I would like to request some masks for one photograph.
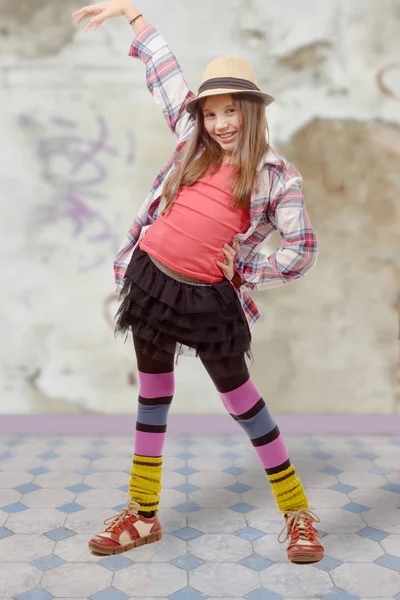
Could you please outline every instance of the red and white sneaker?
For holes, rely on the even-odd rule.
[[[284,515],[285,521],[285,525],[278,537],[279,543],[284,543],[289,539],[287,550],[288,559],[293,563],[303,563],[301,564],[320,562],[324,556],[324,548],[322,540],[317,530],[314,526],[313,522],[321,522],[317,515],[308,509],[302,509],[297,511],[289,511]],[[286,536],[282,541],[280,538],[286,530]]]
[[[94,536],[88,543],[89,548],[93,553],[105,555],[119,554],[130,550],[136,547],[162,540],[162,528],[156,511],[153,517],[147,518],[138,514],[140,507],[138,503],[131,501],[126,509],[123,509],[120,513],[105,520],[103,524],[107,525],[105,531]]]

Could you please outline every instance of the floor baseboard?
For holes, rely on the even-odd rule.
[[[52,414],[12,415],[0,415],[0,435],[74,435],[131,434],[135,430],[136,415],[71,414]],[[280,429],[283,434],[338,435],[348,434],[353,435],[400,435],[400,415],[386,415],[377,414],[357,415],[353,414],[317,415],[302,415],[273,415]],[[240,426],[228,415],[176,415],[170,414],[168,422],[168,432],[174,435],[236,435],[241,432]]]

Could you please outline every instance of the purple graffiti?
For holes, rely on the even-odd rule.
[[[78,123],[72,119],[58,116],[52,119],[51,126],[57,133],[50,136],[39,136],[37,143],[37,150],[43,166],[43,179],[53,189],[51,205],[40,205],[37,215],[41,223],[53,224],[64,219],[69,219],[73,225],[73,237],[83,237],[88,243],[95,244],[110,242],[114,243],[114,228],[98,209],[89,205],[89,201],[95,201],[96,205],[108,198],[103,187],[107,178],[107,157],[119,157],[119,151],[109,144],[109,130],[107,124],[102,116],[96,116],[96,133],[93,139],[82,137]],[[90,261],[85,261],[85,270],[101,265],[108,256],[108,251],[103,257],[97,251]],[[132,133],[128,132],[129,151],[126,164],[132,164],[135,158],[134,151],[134,139]],[[23,115],[20,120],[23,126],[39,125],[31,116]]]

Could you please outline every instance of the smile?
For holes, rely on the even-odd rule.
[[[223,140],[228,140],[232,138],[236,133],[237,132],[229,132],[231,133],[224,134],[220,134],[218,137]]]

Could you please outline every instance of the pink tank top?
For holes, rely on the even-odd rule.
[[[203,176],[192,186],[180,189],[169,213],[165,216],[160,215],[148,230],[139,245],[141,249],[174,271],[210,283],[217,283],[224,278],[221,268],[216,264],[217,260],[224,262],[225,258],[222,248],[225,243],[230,244],[234,235],[245,232],[250,225],[249,208],[234,209],[231,205],[232,187],[229,179],[235,166],[224,163],[216,173]]]

